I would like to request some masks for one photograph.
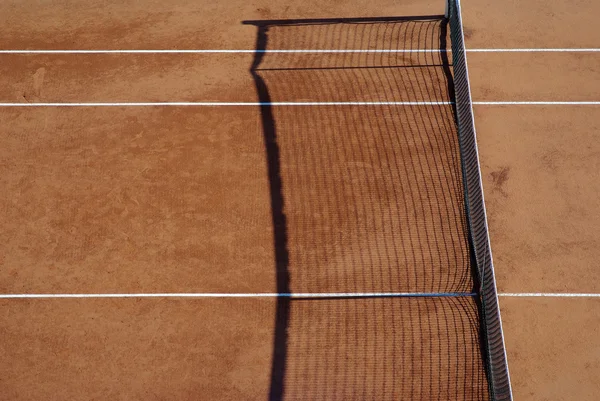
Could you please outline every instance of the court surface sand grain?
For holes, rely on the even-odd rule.
[[[408,109],[359,106],[342,112],[336,106],[293,113],[291,108],[274,109],[279,136],[281,194],[298,202],[286,203],[289,254],[278,253],[281,236],[274,210],[272,156],[265,144],[264,114],[259,107],[216,107],[0,108],[1,225],[0,284],[2,294],[141,293],[277,293],[283,288],[278,272],[284,259],[292,276],[289,291],[381,291],[470,292],[472,286],[465,227],[461,226],[461,179],[451,125],[441,128],[430,116],[451,115],[450,105]],[[283,387],[289,399],[323,398],[364,399],[487,399],[476,306],[470,298],[285,301],[269,297],[257,299],[116,298],[112,299],[3,299],[0,311],[0,350],[6,362],[0,370],[0,400],[54,399],[275,399]],[[499,293],[600,293],[595,273],[600,234],[598,158],[599,106],[474,106],[492,248]],[[303,2],[153,2],[41,2],[25,0],[0,3],[4,36],[3,49],[256,49],[257,28],[243,20],[437,15],[443,13],[443,1],[380,2],[376,4]],[[255,80],[250,72],[256,54],[0,54],[0,103],[65,102],[258,102]],[[515,400],[593,400],[600,391],[600,304],[594,298],[500,298],[508,358]],[[600,53],[468,53],[473,101],[599,101]],[[466,48],[590,48],[599,44],[595,21],[600,5],[593,1],[508,3],[463,1]],[[370,75],[321,75],[321,91],[310,90],[319,83],[296,72],[289,87],[276,72],[261,72],[277,101],[333,101],[445,99],[445,71],[433,70],[429,87],[409,72],[392,92],[369,86]],[[411,161],[405,172],[430,170],[429,179],[389,172],[395,158]],[[406,123],[403,149],[413,147],[410,155],[397,151],[388,134]],[[353,135],[341,137],[334,129],[340,118],[355,122]],[[425,277],[400,274],[403,265],[429,265]],[[285,358],[276,351],[284,322],[289,331]],[[371,128],[364,122],[375,115],[380,122],[366,146],[360,140]],[[343,181],[342,167],[349,154],[361,155],[350,164],[350,182]],[[417,200],[418,191],[398,192],[395,181],[431,195]],[[284,360],[287,371],[283,379],[274,374]],[[410,348],[422,338],[444,338]],[[398,222],[415,215],[409,228]],[[263,68],[282,60],[265,58]],[[315,185],[305,179],[312,174],[320,177]],[[328,267],[309,272],[304,266]],[[426,145],[433,153],[415,151]],[[332,174],[318,176],[330,165]],[[435,141],[425,140],[433,129]]]

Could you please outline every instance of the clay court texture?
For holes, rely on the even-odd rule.
[[[442,0],[358,2],[288,1],[22,1],[0,2],[0,226],[0,400],[493,400],[479,272],[469,223],[463,160],[457,127],[452,39]],[[505,347],[491,351],[506,353],[512,400],[597,400],[600,393],[600,155],[600,34],[597,28],[600,3],[593,1],[462,1],[462,18],[482,181]]]

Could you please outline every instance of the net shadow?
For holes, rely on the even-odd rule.
[[[452,70],[446,54],[447,22],[440,16],[419,17],[272,21],[246,21],[257,26],[256,54],[251,69],[259,98],[270,186],[277,284],[279,293],[386,292],[470,293],[478,288],[466,220],[459,146],[454,116]],[[278,298],[270,392],[270,400],[319,399],[445,399],[487,400],[487,383],[480,346],[480,330],[476,297],[435,299],[392,298],[384,299],[293,300]],[[377,104],[346,105],[272,106],[273,102],[372,102]],[[316,52],[269,52],[283,49],[311,50]],[[402,105],[397,102],[429,102],[421,105]],[[360,49],[369,52],[329,52]]]

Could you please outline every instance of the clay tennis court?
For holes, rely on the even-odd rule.
[[[0,145],[2,243],[0,250],[1,399],[195,399],[436,399],[491,400],[475,263],[466,212],[460,149],[454,115],[450,36],[442,1],[323,4],[319,2],[174,2],[52,3],[28,1],[0,4],[4,36],[0,61]],[[598,133],[600,129],[600,55],[594,21],[600,7],[592,2],[515,4],[464,1],[462,9],[479,156],[513,399],[522,400],[593,400],[600,389],[600,285],[594,274],[600,246]],[[378,53],[285,53],[289,49],[384,50]],[[428,49],[424,52],[386,52],[395,49]]]

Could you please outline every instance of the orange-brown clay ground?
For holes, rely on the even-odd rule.
[[[279,291],[273,222],[270,173],[261,112],[257,107],[171,108],[4,108],[0,110],[1,223],[0,290],[3,294],[36,293],[232,292],[269,293]],[[356,108],[340,117],[354,121],[351,137],[336,137],[337,108],[303,111],[300,118],[287,109],[276,109],[281,148],[283,195],[302,187],[306,197],[287,204],[291,271],[330,255],[342,255],[325,261],[327,270],[312,272],[290,286],[293,291],[468,291],[470,287],[465,228],[451,222],[461,221],[459,181],[451,126],[437,131],[428,116],[449,114],[449,107],[401,114],[396,110]],[[275,299],[3,299],[0,306],[0,400],[85,399],[193,400],[266,399],[272,391],[273,339],[281,306]],[[595,270],[600,242],[598,139],[600,112],[597,106],[475,106],[475,117],[499,292],[600,292]],[[439,300],[300,301],[287,305],[288,351],[287,399],[487,399],[479,345],[477,311],[470,298]],[[430,15],[443,13],[443,1],[360,3],[203,1],[144,2],[40,2],[2,2],[3,49],[255,49],[257,27],[240,23],[244,20]],[[0,101],[5,102],[118,102],[179,101],[253,102],[259,99],[249,69],[256,55],[250,54],[127,55],[0,55]],[[515,400],[594,400],[600,391],[600,303],[595,300],[500,298]],[[539,0],[526,4],[465,1],[463,7],[467,48],[554,47],[595,47],[599,40],[594,23],[600,7],[590,0],[552,4]],[[599,100],[598,56],[591,54],[468,54],[473,100]],[[429,77],[434,86],[385,94],[344,75],[331,87],[324,74],[322,88],[281,86],[287,79],[263,71],[278,101],[378,100],[386,97],[423,96],[415,100],[440,100],[444,72],[436,69]],[[395,220],[412,214],[390,202],[406,194],[393,192],[394,178],[418,194],[419,185],[431,192],[419,203],[431,209],[413,223],[430,235],[420,238]],[[403,121],[414,136],[434,129],[438,141],[424,142],[433,152],[394,154],[387,134]],[[431,166],[431,182],[385,172],[391,161],[376,157],[378,153],[411,161],[405,171]],[[432,265],[426,277],[401,275],[389,265]],[[318,177],[324,166],[334,166],[311,190],[302,179],[307,160]],[[337,168],[348,154],[360,154],[350,165],[352,181],[344,182]],[[369,118],[383,123],[366,144],[359,141]],[[462,392],[449,388],[434,367],[453,379]],[[448,259],[454,262],[452,280],[442,280]],[[330,222],[311,237],[312,221]],[[368,222],[371,203],[382,220]],[[328,205],[323,213],[310,206],[317,201]],[[415,348],[413,343],[424,338],[438,339]],[[367,178],[373,169],[383,176],[374,182]],[[351,193],[354,184],[368,189],[362,194]],[[406,75],[405,86],[419,81]],[[403,147],[415,146],[407,135]]]
[[[600,293],[597,270],[600,253],[600,148],[598,144],[600,129],[600,106],[474,106],[487,213],[499,293]],[[600,300],[581,298],[522,298],[500,297],[508,361],[515,400],[597,400],[600,388]],[[600,10],[598,2],[541,1],[508,2],[464,0],[463,9],[467,48],[597,48],[600,37],[595,16]],[[600,53],[468,53],[473,101],[598,101],[600,90]]]

